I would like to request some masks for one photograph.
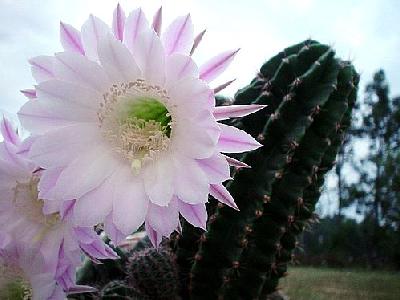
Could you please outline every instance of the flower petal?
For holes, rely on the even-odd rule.
[[[31,65],[31,67],[32,75],[36,81],[37,83],[51,79],[55,77],[54,72],[54,57],[50,56],[38,56],[33,58],[32,58],[28,61]]]
[[[200,69],[200,78],[207,82],[211,82],[212,81],[225,71],[229,65],[233,60],[234,57],[239,50],[238,48],[237,50],[227,51],[220,54],[212,58],[201,66]]]
[[[84,84],[100,92],[103,92],[108,89],[111,85],[104,71],[97,63],[90,61],[85,57],[81,55],[71,52],[56,53],[55,72],[56,76],[61,79],[67,81],[74,83],[80,84]]]
[[[138,179],[140,178],[132,176],[130,168],[121,170],[115,182],[115,188],[113,196],[113,222],[121,232],[127,235],[131,234],[139,228],[144,222],[148,210],[149,202],[144,190],[143,183]]]
[[[149,24],[141,8],[137,8],[131,12],[126,20],[124,34],[124,41],[123,39],[124,44],[128,47],[128,49],[132,51],[133,47],[136,43],[137,39],[139,35],[142,31],[147,31],[150,29]]]
[[[161,33],[162,21],[162,7],[160,7],[157,11],[153,18],[153,20],[152,27],[159,37]]]
[[[99,58],[101,63],[103,67],[107,73],[110,79],[113,83],[134,81],[140,77],[141,77],[141,72],[134,59],[128,49],[121,43],[117,40],[110,34],[109,34],[99,42],[98,49]]]
[[[190,56],[192,56],[200,43],[205,33],[206,33],[206,29],[205,29],[197,35],[194,39],[194,42],[192,48],[190,52]]]
[[[146,218],[146,222],[156,231],[163,236],[168,237],[174,231],[178,228],[179,218],[178,207],[177,200],[175,199],[169,202],[168,206],[161,206],[151,203],[150,203]]]
[[[132,47],[132,52],[136,62],[142,71],[145,79],[155,84],[163,85],[165,80],[165,56],[163,47],[159,38],[156,33],[152,30],[146,30],[148,31],[143,31],[138,35],[136,40]]]
[[[222,184],[211,184],[210,187],[210,194],[216,199],[222,203],[223,203],[235,209],[235,210],[239,210],[233,198],[227,190]]]
[[[207,176],[209,183],[220,183],[226,180],[230,179],[230,170],[229,165],[226,160],[224,156],[219,153],[217,153],[210,157],[205,159],[197,160],[200,166]]]
[[[146,222],[145,225],[145,229],[148,236],[150,240],[154,247],[158,247],[162,241],[162,235],[158,233],[152,228],[148,222]]]
[[[119,230],[115,225],[113,222],[112,212],[106,218],[105,222],[104,223],[105,228],[105,232],[108,234],[115,245],[118,245],[125,240],[126,236],[126,235]]]
[[[98,18],[92,15],[90,15],[88,20],[84,23],[81,29],[82,37],[82,41],[84,48],[86,56],[90,59],[95,61],[98,60],[98,54],[97,49],[99,41],[111,32],[111,31],[107,24]]]
[[[24,90],[20,90],[20,91],[23,95],[29,99],[35,99],[36,97],[36,90],[34,89],[22,89]]]
[[[163,34],[161,38],[164,46],[166,55],[169,55],[175,53],[180,53],[188,55],[192,47],[194,41],[193,38],[193,26],[190,14],[179,17],[172,22],[167,28]]]
[[[250,166],[240,161],[228,156],[224,155],[223,155],[226,159],[229,165],[237,168],[250,168]]]
[[[176,53],[166,57],[166,77],[167,83],[166,81],[167,86],[172,86],[178,81],[187,77],[195,78],[199,78],[199,73],[198,68],[196,64],[190,56],[185,55]]]
[[[0,131],[5,141],[12,144],[16,145],[20,143],[20,139],[18,135],[18,131],[8,119],[4,116],[3,117],[0,124]]]
[[[222,120],[228,119],[234,117],[242,117],[255,112],[262,109],[266,107],[268,105],[230,105],[226,106],[221,106],[215,107],[213,114],[217,121]]]
[[[243,131],[236,128],[236,127],[224,125],[225,124],[220,124],[222,131],[218,143],[218,148],[220,152],[227,153],[239,153],[256,149],[263,146],[255,140],[252,136]]]
[[[188,204],[178,199],[178,205],[179,211],[184,218],[191,224],[196,227],[202,228],[202,229],[206,230],[207,214],[206,206],[202,203],[198,204]]]
[[[125,26],[125,22],[126,18],[124,10],[121,7],[119,3],[118,3],[116,8],[113,13],[113,17],[112,28],[114,35],[118,40],[123,41],[124,32]]]
[[[81,33],[71,25],[60,22],[60,37],[61,43],[65,51],[71,51],[79,53],[83,55],[85,55],[85,51],[84,51],[81,39]]]

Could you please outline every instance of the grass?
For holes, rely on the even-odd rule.
[[[356,270],[341,270],[322,268],[300,267],[296,267],[289,270],[289,275],[282,280],[281,285],[285,294],[292,300],[333,300],[339,299],[354,300],[358,299],[367,300],[396,300],[400,299],[400,273],[393,273],[380,271]]]

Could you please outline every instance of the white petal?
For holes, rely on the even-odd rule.
[[[112,29],[115,36],[118,40],[122,41],[123,39],[125,24],[126,17],[124,12],[119,3],[118,2],[116,9],[114,10],[113,17]]]
[[[255,140],[252,136],[243,131],[236,128],[236,127],[224,125],[225,124],[220,124],[222,131],[218,143],[218,148],[220,152],[227,153],[239,153],[256,149],[263,146]]]
[[[205,230],[206,230],[207,214],[206,206],[202,203],[198,204],[188,204],[178,199],[178,203],[179,211],[184,218],[191,224],[196,227],[199,227]]]
[[[100,61],[103,67],[107,73],[110,79],[113,83],[134,81],[140,77],[141,77],[141,72],[128,49],[120,42],[114,38],[111,34],[109,34],[99,42],[98,51]]]
[[[60,22],[60,37],[61,43],[65,51],[71,51],[79,53],[83,55],[85,55],[85,51],[84,51],[81,39],[81,33],[71,25]]]
[[[162,7],[160,7],[157,11],[153,18],[153,20],[152,27],[157,34],[159,36],[160,36],[162,24]]]
[[[73,125],[54,130],[42,136],[39,136],[34,142],[30,150],[29,155],[39,166],[46,168],[53,168],[63,166],[65,166],[77,157],[80,153],[84,152],[94,144],[98,142],[101,137],[99,136],[98,129],[95,125],[80,125]]]
[[[162,35],[162,41],[165,49],[165,53],[168,55],[175,53],[180,53],[188,55],[192,47],[194,41],[193,36],[193,26],[190,14],[180,17],[176,19],[168,26],[166,30]]]
[[[229,51],[224,52],[212,58],[201,66],[200,69],[200,78],[206,81],[206,82],[210,82],[212,81],[225,71],[230,64],[233,60],[234,57],[239,50],[238,48],[237,50]]]
[[[235,209],[235,210],[239,210],[233,198],[227,190],[222,184],[211,184],[210,187],[210,193],[214,198],[223,203]]]
[[[208,201],[208,197],[209,187],[208,180],[204,172],[197,164],[194,160],[185,158],[175,158],[175,174],[174,179],[175,193],[179,199],[187,203],[191,204],[195,204],[204,203]]]
[[[145,79],[154,84],[163,85],[165,80],[165,56],[163,47],[159,38],[156,33],[152,30],[148,30],[140,33],[137,38],[135,42],[132,46],[132,52],[136,62],[142,71]]]
[[[124,35],[124,44],[132,51],[134,45],[137,43],[137,39],[139,35],[142,31],[147,31],[150,29],[149,24],[141,8],[137,8],[129,14],[128,18],[126,19]]]
[[[92,15],[90,15],[88,20],[84,23],[81,29],[82,35],[82,41],[85,51],[87,57],[94,61],[98,60],[98,54],[97,49],[99,41],[111,32],[111,31],[107,24],[98,18]]]
[[[208,158],[200,160],[198,160],[198,162],[200,166],[207,176],[209,181],[209,183],[220,183],[226,180],[230,179],[230,170],[229,165],[226,160],[224,156],[218,153],[217,153],[212,156]]]
[[[234,117],[242,117],[255,112],[262,109],[266,107],[268,105],[228,105],[226,106],[221,106],[215,107],[213,114],[217,121],[222,120],[223,120]]]
[[[97,63],[90,61],[85,57],[76,53],[69,52],[56,53],[55,71],[56,77],[66,81],[88,86],[102,93],[110,87],[111,85],[104,71]]]
[[[166,57],[166,77],[167,83],[166,81],[167,86],[172,86],[178,81],[186,77],[197,78],[199,77],[199,72],[197,66],[190,56],[183,55],[178,53],[176,53]]]
[[[150,163],[144,168],[143,173],[143,177],[145,189],[150,201],[161,206],[167,206],[170,202],[172,198],[173,192],[173,187],[172,183],[173,177],[173,167],[171,164],[171,159],[168,155],[163,155],[155,161]]]
[[[148,222],[153,229],[162,235],[168,237],[173,231],[177,229],[179,221],[179,215],[178,211],[177,200],[175,199],[169,203],[168,206],[159,206],[155,204],[150,203],[146,219],[146,223]]]
[[[65,200],[76,199],[91,191],[97,187],[109,176],[114,172],[118,164],[118,163],[108,151],[102,146],[97,146],[87,150],[83,153],[79,153],[76,159],[69,164],[60,175],[55,188],[55,193],[57,198]]]
[[[143,223],[148,210],[149,202],[144,190],[143,184],[139,179],[139,177],[134,177],[131,173],[131,169],[127,168],[120,172],[118,179],[115,182],[115,188],[113,198],[113,222],[121,232],[128,235],[137,230]]]
[[[54,57],[50,56],[39,56],[30,59],[29,62],[31,66],[32,75],[36,81],[37,83],[51,79],[55,77],[54,70]]]

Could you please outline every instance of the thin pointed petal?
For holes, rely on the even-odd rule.
[[[240,49],[236,49],[238,50],[228,51],[224,52],[212,58],[207,62],[200,67],[200,78],[206,82],[210,82],[216,78],[226,70],[229,65],[233,60],[234,57]]]
[[[125,23],[126,18],[124,10],[121,7],[119,3],[118,3],[116,8],[113,13],[113,17],[112,28],[114,34],[117,39],[121,41],[123,40],[124,33]]]
[[[157,34],[159,37],[161,33],[162,23],[162,7],[160,7],[156,13],[153,18],[153,22],[152,26],[154,30]]]
[[[206,32],[206,29],[205,29],[197,35],[194,40],[194,42],[192,48],[190,52],[190,56],[192,56],[194,53],[196,49],[200,43],[203,37]]]
[[[15,145],[19,143],[20,141],[20,139],[18,135],[17,130],[9,120],[4,116],[3,117],[0,124],[0,131],[5,141],[6,141]]]
[[[149,28],[149,24],[141,8],[137,8],[139,9],[136,9],[130,13],[126,20],[124,31],[124,37],[123,41],[126,46],[132,51],[132,50],[136,43],[136,41],[139,36],[143,31],[147,31]]]
[[[210,194],[216,199],[222,203],[223,203],[235,209],[235,210],[239,210],[233,198],[227,190],[222,184],[211,184],[210,187]]]
[[[229,165],[237,168],[251,168],[251,167],[243,162],[240,161],[228,156],[224,155]]]
[[[190,14],[178,18],[170,24],[161,38],[164,46],[166,55],[169,55],[175,53],[189,54],[194,41],[193,38],[193,26],[190,15]]]
[[[228,119],[234,117],[242,117],[255,112],[262,109],[266,107],[268,105],[231,105],[229,106],[223,106],[215,107],[213,114],[216,120],[218,121]]]
[[[85,54],[82,43],[81,38],[81,33],[71,25],[60,22],[60,37],[61,43],[64,49],[64,50],[69,51],[77,52],[83,55]]]
[[[48,56],[38,56],[33,58],[32,58],[28,61],[31,65],[32,75],[37,82],[39,83],[43,81],[46,81],[55,77],[54,72],[54,57]]]
[[[216,94],[223,90],[235,81],[237,80],[235,79],[231,80],[230,80],[220,85],[215,88],[214,89],[214,94]]]
[[[263,146],[255,140],[252,136],[243,131],[236,128],[236,127],[224,125],[225,124],[220,124],[222,131],[218,143],[218,148],[220,152],[227,153],[239,153],[256,149]]]
[[[20,91],[23,95],[29,99],[33,99],[37,98],[36,91],[35,89],[23,89],[25,90],[20,90]]]
[[[206,230],[207,212],[205,204],[202,203],[198,204],[188,204],[178,199],[178,206],[180,214],[191,224],[196,227],[203,228],[201,229]]]
[[[85,51],[85,55],[92,60],[98,61],[98,56],[97,49],[99,41],[107,35],[111,31],[107,24],[98,18],[92,15],[90,15],[88,20],[84,24],[81,29],[82,43]]]

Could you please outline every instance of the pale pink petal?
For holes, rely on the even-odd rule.
[[[87,150],[92,145],[98,143],[98,139],[100,138],[96,125],[73,125],[54,130],[44,135],[38,136],[35,140],[31,148],[29,155],[39,166],[46,168],[52,168],[65,166],[78,156],[77,155]]]
[[[32,58],[28,61],[30,62],[31,66],[32,75],[36,81],[37,83],[51,79],[55,77],[54,70],[54,57],[52,56],[38,56],[33,58]]]
[[[125,22],[126,18],[124,10],[121,7],[119,3],[118,3],[116,8],[113,13],[113,19],[112,28],[114,35],[118,40],[123,41],[123,37],[125,28]]]
[[[160,7],[157,11],[153,18],[153,22],[152,26],[154,30],[157,34],[159,36],[160,36],[162,24],[162,7]]]
[[[71,51],[79,53],[83,55],[85,55],[85,51],[84,51],[81,39],[81,33],[71,25],[60,22],[60,37],[61,43],[65,51]]]
[[[59,168],[54,168],[45,170],[42,174],[38,185],[39,195],[40,199],[48,199],[49,192],[54,188],[59,177],[64,168],[62,167],[57,167]]]
[[[16,145],[20,143],[20,139],[18,135],[18,131],[8,119],[4,116],[3,117],[0,124],[0,131],[5,141],[12,144]]]
[[[211,184],[210,187],[210,194],[216,199],[222,203],[223,203],[235,209],[235,210],[239,210],[233,198],[227,190],[222,184]]]
[[[144,31],[149,31],[150,27],[148,22],[141,8],[137,8],[131,12],[126,20],[124,34],[124,41],[123,39],[124,44],[128,47],[128,49],[132,51],[133,47],[137,42],[137,39],[140,33]]]
[[[98,47],[98,51],[99,57],[101,64],[105,70],[108,75],[110,79],[113,83],[122,82],[127,82],[134,81],[141,77],[141,72],[130,52],[122,43],[117,40],[110,34],[100,41]]]
[[[132,47],[132,53],[135,58],[136,62],[142,71],[145,79],[155,84],[163,85],[165,80],[165,56],[163,47],[159,38],[156,33],[152,30],[147,30],[140,33]]]
[[[102,146],[99,146],[88,149],[83,153],[75,154],[77,158],[68,165],[59,176],[54,192],[57,198],[60,199],[66,200],[79,198],[99,186],[107,177],[111,175],[117,166],[117,163],[111,154]]]
[[[214,94],[216,94],[228,87],[229,85],[233,83],[236,79],[232,79],[234,80],[230,80],[220,85],[215,88],[214,89]]]
[[[118,178],[115,182],[115,189],[113,195],[113,222],[118,229],[123,233],[127,235],[131,234],[137,230],[144,222],[148,210],[149,202],[144,190],[143,184],[138,177],[133,176],[129,167],[125,169],[121,170]]]
[[[255,112],[262,109],[266,107],[268,105],[230,105],[226,106],[221,106],[215,107],[213,114],[217,121],[222,120],[228,119],[234,117],[242,117]]]
[[[82,25],[81,31],[82,43],[85,51],[85,55],[92,60],[98,60],[98,54],[97,49],[99,41],[111,32],[111,31],[107,24],[98,18],[92,15],[90,15],[88,20]]]
[[[236,128],[236,127],[224,125],[225,124],[220,124],[222,131],[218,143],[218,148],[220,152],[227,153],[239,153],[256,149],[263,146],[258,142],[250,135],[243,131]]]
[[[37,97],[36,94],[36,90],[34,89],[23,89],[25,90],[20,90],[20,91],[23,95],[29,99],[35,99]]]
[[[144,167],[143,174],[144,187],[149,198],[152,203],[157,204],[161,206],[167,206],[171,200],[174,191],[172,183],[173,175],[173,167],[171,164],[171,159],[168,155],[164,155],[153,162],[150,162]]]
[[[178,198],[186,203],[195,204],[204,203],[208,201],[208,196],[209,188],[208,179],[206,175],[202,170],[198,164],[194,160],[181,157],[174,160],[175,164],[175,174],[174,178],[175,194]],[[182,170],[186,170],[183,173]]]
[[[163,44],[165,49],[165,53],[168,55],[175,53],[181,53],[187,55],[189,54],[194,42],[193,37],[193,24],[189,13],[188,15],[179,17],[172,22],[167,28],[165,32],[161,36]]]
[[[246,164],[245,163],[228,156],[224,155],[224,156],[226,159],[229,165],[237,168],[250,168],[250,166]]]
[[[192,56],[194,53],[196,49],[200,43],[203,37],[206,32],[206,29],[205,29],[197,35],[194,39],[194,42],[192,48],[190,52],[190,56]]]
[[[196,227],[199,227],[205,230],[206,230],[207,214],[206,206],[202,203],[198,204],[188,204],[178,199],[178,206],[180,214],[191,224]]]
[[[25,155],[29,152],[32,145],[35,139],[35,137],[31,135],[23,140],[21,144],[18,146],[18,150],[17,154],[21,155]]]
[[[199,77],[199,73],[198,68],[196,64],[190,56],[183,55],[178,53],[174,53],[166,58],[166,77],[167,83],[166,81],[167,86],[172,86],[178,81],[186,77],[197,78]]]
[[[83,85],[84,84],[98,91],[103,92],[108,89],[111,85],[104,71],[97,63],[90,61],[84,56],[71,52],[64,52],[62,53],[57,53],[55,57],[56,58],[55,67],[55,73],[57,77],[63,80]],[[97,48],[96,51],[97,54]]]
[[[150,240],[154,247],[158,247],[162,241],[162,235],[158,233],[152,228],[148,222],[146,222],[145,225],[145,229],[148,236]]]
[[[113,222],[112,212],[106,218],[105,222],[104,223],[105,228],[104,228],[106,233],[110,236],[111,239],[115,245],[118,245],[125,240],[126,236],[126,235],[116,228],[115,224]]]
[[[228,164],[224,156],[219,153],[217,153],[210,157],[205,159],[197,160],[200,166],[207,176],[209,183],[220,183],[231,178],[230,175],[230,169]]]
[[[234,57],[239,50],[238,48],[237,50],[229,51],[224,52],[214,57],[205,63],[200,67],[200,78],[206,81],[206,82],[210,82],[212,81],[225,71],[232,61],[233,61]]]
[[[168,206],[159,206],[150,202],[146,218],[146,222],[156,231],[163,236],[168,237],[171,233],[177,229],[179,221],[179,217],[177,200],[175,199],[170,202]]]

